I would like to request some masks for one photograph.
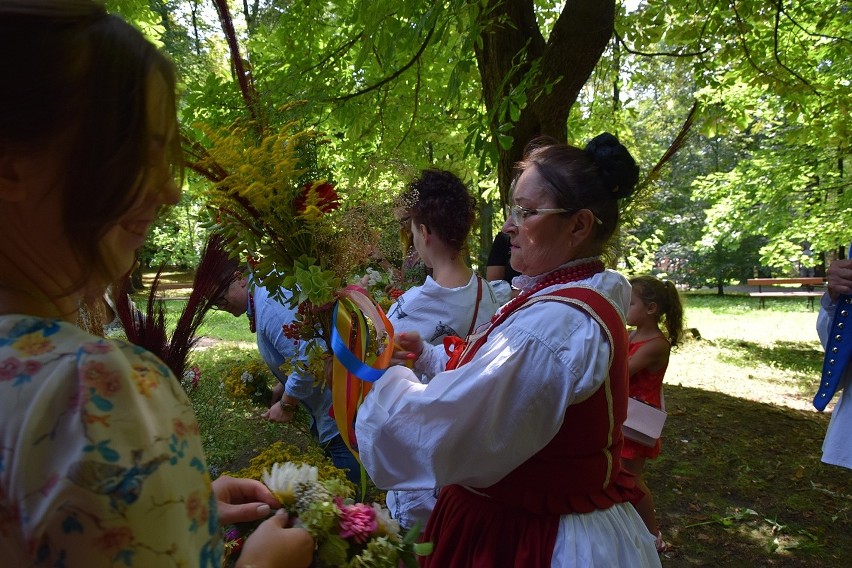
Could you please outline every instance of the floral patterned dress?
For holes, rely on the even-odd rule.
[[[221,567],[222,554],[215,503],[193,412],[186,396],[168,368],[153,354],[129,344],[95,337],[66,322],[14,315],[0,317],[0,557],[5,566],[105,567],[110,566],[176,566]]]

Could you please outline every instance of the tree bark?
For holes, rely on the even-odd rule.
[[[498,179],[502,204],[507,202],[514,164],[521,159],[525,144],[538,135],[547,135],[562,141],[567,140],[567,121],[570,110],[605,49],[614,30],[615,0],[568,0],[547,40],[543,37],[535,16],[533,0],[489,0],[483,11],[483,20],[479,22],[481,45],[476,45],[475,51],[482,84],[484,101],[491,118],[490,127],[492,136],[498,149]],[[522,108],[518,119],[507,132],[514,138],[509,150],[499,145],[498,128],[511,119],[497,113],[501,103],[530,71],[538,59],[540,72],[529,78],[526,90],[526,106]]]

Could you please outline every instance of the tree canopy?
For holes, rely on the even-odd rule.
[[[820,259],[806,253],[832,251],[850,240],[848,175],[843,170],[849,151],[849,89],[852,19],[850,1],[654,0],[625,4],[611,0],[444,0],[331,0],[322,3],[281,0],[127,0],[111,4],[165,46],[177,62],[185,84],[181,119],[188,145],[207,143],[197,125],[222,127],[238,123],[271,130],[295,119],[324,133],[317,157],[339,183],[370,200],[388,199],[418,168],[437,167],[453,170],[468,181],[482,201],[481,247],[485,249],[498,222],[490,213],[507,200],[512,168],[529,138],[542,133],[579,145],[604,129],[619,136],[651,176],[627,211],[620,249],[622,260],[637,271],[667,266],[691,274],[692,283],[716,282],[723,273],[713,259],[744,260],[726,279],[755,270],[754,262],[781,271]]]

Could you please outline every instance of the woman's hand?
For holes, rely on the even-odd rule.
[[[423,347],[423,342],[421,337],[418,332],[412,331],[401,333],[395,337],[394,350],[390,360],[391,365],[407,364],[411,363],[417,359],[422,353]]]
[[[852,260],[837,260],[831,263],[828,272],[828,293],[834,303],[838,298],[841,294],[848,294],[852,293]]]
[[[287,528],[289,521],[287,513],[282,508],[271,518],[265,521],[249,536],[243,547],[236,568],[307,568],[312,563],[315,546],[314,540],[306,530],[301,528]]]
[[[244,478],[236,478],[224,475],[212,481],[212,488],[216,498],[218,515],[221,524],[230,524],[242,522],[252,522],[269,517],[272,510],[280,508],[280,503],[264,484],[256,480]]]
[[[274,402],[270,408],[261,416],[270,421],[281,423],[289,423],[294,419],[296,411],[296,403],[287,403],[285,399],[283,398],[277,402]],[[284,404],[280,403],[283,399]]]

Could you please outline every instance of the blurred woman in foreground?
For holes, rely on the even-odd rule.
[[[176,378],[155,355],[131,345],[91,335],[74,325],[79,305],[103,294],[107,286],[128,272],[160,207],[178,202],[181,193],[175,179],[180,163],[173,66],[139,32],[91,0],[1,0],[0,5],[0,50],[10,55],[0,60],[4,87],[0,91],[0,556],[5,566],[103,567],[116,565],[221,567],[223,551],[217,517],[228,523],[263,519],[281,505],[260,482],[223,477],[210,482],[193,410]],[[286,529],[287,515],[277,515],[262,523],[246,544],[239,566],[308,566],[314,542],[303,529]]]

